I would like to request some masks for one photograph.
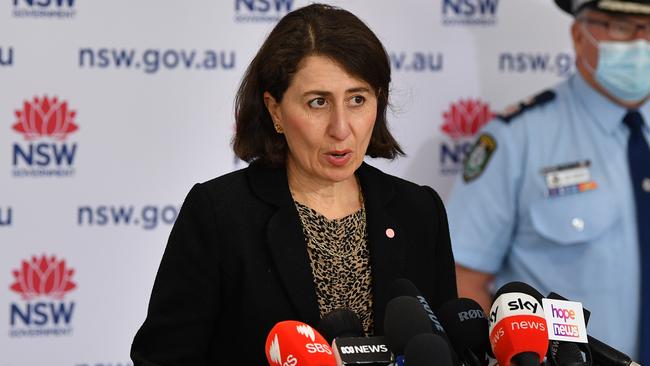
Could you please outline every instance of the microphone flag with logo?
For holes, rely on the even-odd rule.
[[[289,320],[279,322],[272,328],[267,337],[265,348],[267,359],[270,366],[298,366],[302,365],[317,366],[336,366],[336,361],[332,349],[323,337],[315,330],[311,326],[298,321]]]
[[[512,364],[518,366],[530,366],[539,365],[544,358],[549,344],[546,322],[541,304],[532,296],[519,292],[503,292],[499,290],[490,311],[489,318],[489,331],[490,341],[494,355],[501,366],[508,366]]]

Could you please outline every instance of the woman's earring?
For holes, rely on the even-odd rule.
[[[275,122],[274,127],[277,133],[282,134],[283,132],[281,125],[277,123],[276,124]]]

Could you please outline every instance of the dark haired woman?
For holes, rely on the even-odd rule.
[[[366,155],[392,159],[403,152],[387,129],[386,116],[390,78],[390,63],[382,45],[370,29],[353,14],[338,8],[316,4],[290,12],[276,25],[247,70],[237,96],[234,150],[239,157],[251,163],[249,167],[192,187],[170,236],[154,285],[147,318],[135,338],[131,355],[136,365],[265,365],[264,344],[268,331],[279,321],[293,319],[316,325],[321,316],[337,308],[349,308],[359,315],[368,334],[381,334],[389,283],[400,277],[410,278],[434,307],[456,296],[454,266],[445,212],[441,200],[434,191],[386,174],[362,162]]]

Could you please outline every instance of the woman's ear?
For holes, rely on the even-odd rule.
[[[264,92],[263,97],[265,105],[271,117],[274,124],[281,126],[281,114],[279,104],[273,96],[268,92]]]

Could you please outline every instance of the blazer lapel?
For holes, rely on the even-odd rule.
[[[285,168],[268,168],[252,162],[249,171],[249,181],[254,192],[263,200],[278,208],[270,219],[267,228],[267,238],[272,259],[292,304],[302,321],[315,326],[320,321],[320,314],[316,297],[315,287],[305,240],[299,218],[288,187]]]
[[[387,206],[394,195],[394,186],[387,178],[385,174],[375,168],[363,163],[357,172],[362,188],[365,200],[371,268],[373,279],[373,306],[375,330],[375,334],[383,334],[383,317],[385,312],[386,304],[389,300],[388,295],[389,287],[394,280],[404,276],[406,238],[397,221],[390,215]],[[393,238],[389,237],[393,233]]]

